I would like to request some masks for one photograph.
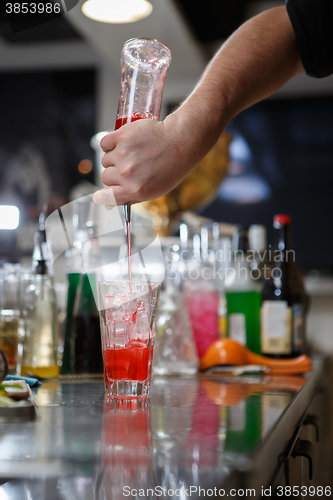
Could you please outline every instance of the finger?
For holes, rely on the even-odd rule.
[[[111,187],[107,187],[95,192],[93,196],[93,199],[96,204],[110,206],[115,206],[116,204],[116,200],[115,196],[114,191],[115,186]]]
[[[100,142],[100,146],[104,152],[107,152],[113,150],[116,146],[116,131],[108,134],[103,137]]]
[[[111,165],[107,167],[101,172],[100,178],[104,185],[109,186],[114,186],[121,185],[119,175],[115,166]]]
[[[101,164],[104,168],[108,168],[109,167],[114,166],[113,155],[114,154],[110,151],[108,152],[103,154],[101,158]]]

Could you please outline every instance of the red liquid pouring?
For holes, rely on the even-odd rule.
[[[115,130],[117,130],[122,126],[128,123],[143,119],[155,119],[150,113],[145,113],[139,112],[141,113],[134,113],[130,116],[120,117],[116,119]],[[128,274],[130,285],[131,286],[132,277],[131,270],[131,253],[130,222],[126,220],[126,234],[127,238],[128,256]]]

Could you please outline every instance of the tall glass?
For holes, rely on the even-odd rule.
[[[155,282],[118,280],[120,281],[98,282],[97,285],[103,358],[105,387],[108,397],[143,397],[149,395],[152,366],[156,319],[160,284]]]

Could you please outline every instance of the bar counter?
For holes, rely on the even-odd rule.
[[[328,468],[330,452],[328,397],[327,387],[330,363],[322,356],[314,360],[314,370],[306,376],[248,376],[237,377],[216,375],[174,378],[153,378],[150,399],[126,401],[105,400],[102,378],[73,378],[44,382],[35,394],[37,405],[37,418],[30,421],[0,422],[0,498],[15,500],[35,499],[40,500],[110,500],[129,498],[197,498],[205,496],[251,497],[272,496],[275,486],[282,488],[287,484],[305,488],[329,485],[324,468]]]

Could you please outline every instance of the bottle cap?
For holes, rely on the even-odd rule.
[[[283,224],[291,224],[292,220],[290,215],[284,214],[276,214],[274,217],[274,223]]]

